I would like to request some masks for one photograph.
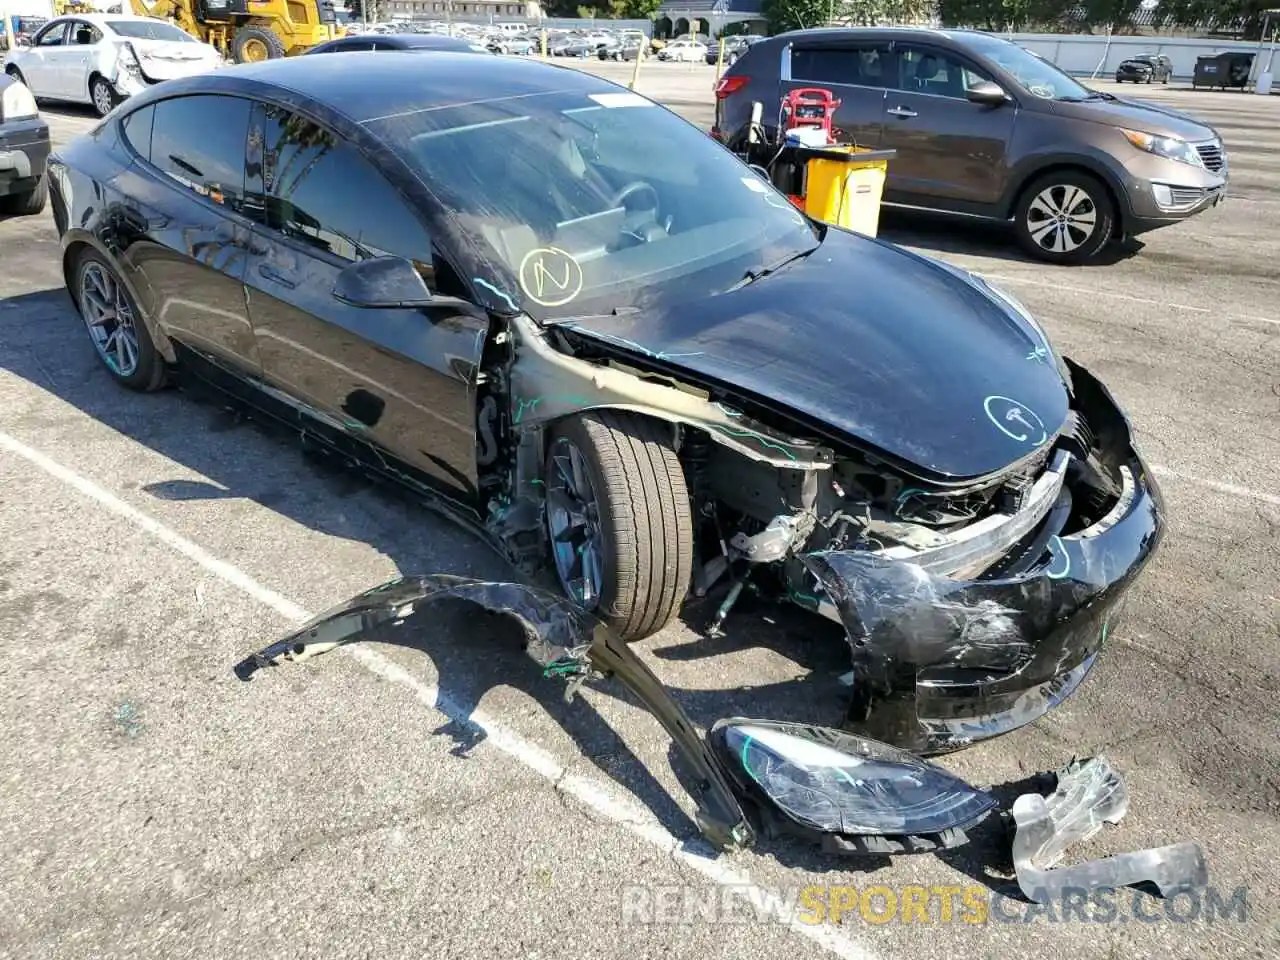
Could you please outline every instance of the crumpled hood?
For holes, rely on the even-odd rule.
[[[144,74],[152,80],[164,80],[197,74],[218,66],[223,62],[221,54],[210,44],[164,41],[147,39],[121,38],[119,44],[129,43],[138,57]]]
[[[1069,394],[1039,334],[1004,306],[947,267],[889,244],[831,229],[821,247],[811,255],[738,290],[671,307],[564,323],[580,334],[688,371],[694,377],[787,409],[915,468],[914,472],[946,481],[987,476],[1023,459],[1056,436],[1067,415]]]
[[[1208,140],[1218,136],[1213,128],[1183,113],[1158,105],[1125,98],[1114,100],[1092,100],[1078,103],[1053,101],[1054,112],[1074,118],[1136,130],[1157,135],[1174,137],[1192,142]]]

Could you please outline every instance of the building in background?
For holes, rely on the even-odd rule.
[[[717,37],[731,24],[743,24],[736,32],[766,34],[767,30],[762,8],[762,0],[664,0],[655,15],[654,36],[662,38],[680,36],[688,33],[701,34]]]

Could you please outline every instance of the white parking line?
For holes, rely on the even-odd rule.
[[[1178,480],[1207,487],[1216,491],[1240,498],[1256,500],[1273,505],[1280,506],[1280,496],[1229,483],[1201,478],[1176,471],[1160,465],[1153,465],[1150,470],[1158,476]]]
[[[1226,312],[1222,313],[1216,308],[1184,304],[1091,288],[1055,282],[1032,279],[1021,276],[990,273],[981,273],[984,278],[1003,283],[1017,283],[1071,292],[1091,296],[1102,296],[1114,299],[1194,313],[1211,314],[1220,313],[1224,316],[1250,321],[1276,325],[1280,325],[1280,319]]]
[[[555,787],[719,885],[748,900],[754,909],[769,917],[782,917],[783,902],[777,893],[751,883],[750,877],[711,853],[688,848],[635,803],[619,795],[617,789],[598,778],[569,774],[552,754],[502,726],[483,709],[466,710],[445,691],[418,678],[369,647],[354,646],[339,648],[372,673],[408,689],[420,702],[457,722],[482,730],[488,743],[551,783]],[[291,621],[304,622],[312,617],[305,609],[115,496],[108,490],[69,469],[21,441],[0,430],[0,448],[23,459],[156,538],[212,574]],[[792,918],[788,928],[844,960],[875,960],[875,955],[865,946],[825,925],[809,925]]]

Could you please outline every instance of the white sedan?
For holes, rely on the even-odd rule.
[[[704,62],[709,49],[705,44],[685,38],[681,38],[669,43],[658,52],[658,59],[681,62]]]
[[[14,50],[5,61],[4,72],[22,81],[37,98],[90,103],[100,116],[108,114],[119,102],[157,82],[206,71],[223,64],[223,57],[215,47],[201,42],[167,21],[136,16],[77,14],[52,19],[33,37],[31,45]]]

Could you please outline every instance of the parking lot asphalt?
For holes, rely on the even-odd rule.
[[[1248,920],[1175,922],[1159,901],[1122,902],[1113,922],[1056,919],[1006,902],[986,922],[870,923],[852,910],[839,925],[776,922],[626,923],[623,906],[641,885],[730,893],[748,905],[808,884],[903,887],[914,884],[1008,889],[1007,843],[991,820],[959,851],[870,863],[838,862],[775,840],[746,853],[712,859],[703,851],[659,726],[614,686],[589,689],[573,705],[521,655],[513,627],[446,605],[373,642],[239,684],[230,666],[304,617],[401,573],[449,572],[502,578],[502,563],[465,533],[399,497],[307,459],[290,443],[177,390],[141,397],[116,388],[98,362],[63,289],[52,218],[0,221],[0,638],[4,638],[0,818],[0,957],[595,957],[751,956],[1128,958],[1280,956],[1280,890],[1271,857],[1280,841],[1280,170],[1280,99],[1171,88],[1136,92],[1206,118],[1223,133],[1233,167],[1229,201],[1099,266],[1060,270],[1024,260],[996,229],[885,214],[883,237],[982,273],[1017,295],[1043,322],[1060,348],[1104,378],[1133,418],[1139,444],[1162,480],[1171,530],[1092,677],[1074,697],[1033,726],[944,761],[977,785],[1006,785],[1101,751],[1129,778],[1131,812],[1082,848],[1080,858],[1198,839],[1222,900],[1247,887]],[[837,721],[846,649],[838,631],[797,613],[743,606],[718,642],[698,638],[701,609],[640,648],[700,725],[731,714]],[[644,63],[638,89],[705,127],[711,119],[711,67]],[[84,110],[44,106],[58,144],[93,124]],[[625,82],[631,65],[587,63],[581,66]],[[1198,905],[1183,897],[1172,911],[1185,919]]]

